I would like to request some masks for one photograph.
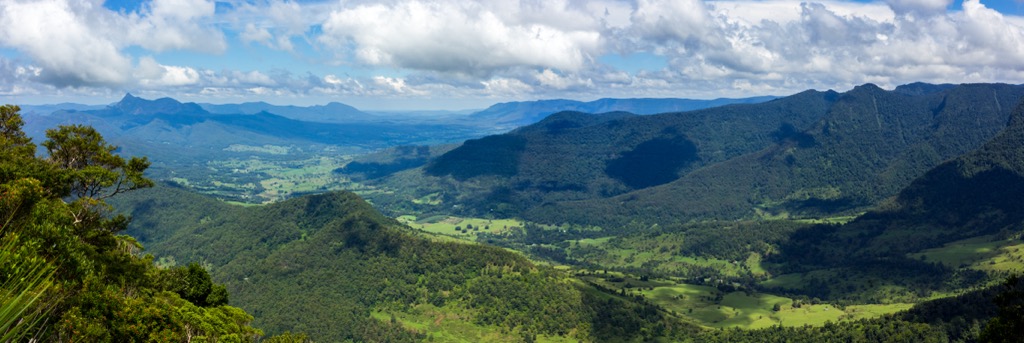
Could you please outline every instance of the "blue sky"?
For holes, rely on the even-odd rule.
[[[984,82],[1022,83],[1024,76],[1024,0],[833,0],[811,1],[771,0],[512,0],[490,1],[440,0],[389,0],[385,1],[199,0],[6,0],[0,6],[0,92],[0,102],[24,104],[71,102],[98,104],[114,102],[128,92],[147,98],[172,97],[186,101],[229,103],[252,101],[304,105],[340,101],[366,110],[417,110],[482,108],[497,102],[557,98],[589,100],[605,97],[657,97],[708,98],[790,94],[807,89],[845,90],[867,82],[888,88],[915,81],[951,83]]]

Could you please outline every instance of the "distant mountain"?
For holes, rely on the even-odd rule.
[[[147,173],[156,179],[183,178],[195,185],[207,185],[205,189],[218,189],[210,186],[239,177],[229,169],[211,169],[211,165],[234,160],[250,160],[273,159],[272,163],[282,163],[368,152],[404,145],[447,144],[485,135],[480,128],[443,122],[439,123],[371,121],[340,123],[325,123],[296,120],[266,112],[250,114],[226,114],[210,113],[195,103],[183,103],[170,98],[151,100],[139,98],[129,94],[119,102],[100,108],[61,110],[50,113],[26,112],[24,131],[37,142],[45,141],[45,130],[59,125],[82,124],[93,126],[111,143],[120,147],[119,154],[146,156],[154,163]],[[266,175],[254,170],[246,170],[240,176],[249,178],[243,184],[257,182]],[[243,198],[255,196],[260,188],[244,188],[230,195]],[[261,151],[267,148],[288,153],[272,155]]]
[[[408,144],[445,142],[473,135],[472,129],[451,125],[410,125],[379,122],[323,123],[298,120],[264,111],[253,113],[211,113],[196,103],[183,103],[170,98],[147,100],[128,94],[120,101],[100,109],[60,111],[45,115],[27,115],[26,133],[41,140],[44,129],[61,124],[79,123],[92,125],[112,141],[147,154],[149,148],[159,149],[159,145],[170,145],[179,153],[192,153],[207,154],[235,144],[261,145],[301,145],[318,144],[376,148]],[[321,107],[321,110],[351,108],[339,103]]]
[[[59,111],[77,111],[103,109],[107,105],[89,105],[73,103],[60,103],[58,104],[34,105],[20,105],[22,115],[47,115]]]
[[[265,102],[249,102],[240,104],[223,104],[219,105],[209,104],[200,104],[200,106],[211,113],[220,114],[255,114],[263,112],[270,113],[295,120],[312,122],[335,123],[368,122],[376,120],[375,116],[359,110],[351,106],[336,102],[332,102],[325,105],[318,105],[305,107],[297,106],[284,106],[272,105]]]
[[[190,115],[201,116],[211,114],[194,103],[182,103],[174,99],[166,97],[154,100],[148,100],[133,96],[132,94],[128,93],[118,102],[108,107],[107,112],[116,114],[149,116],[154,115],[180,115],[178,116]],[[92,111],[95,113],[101,113],[106,111]]]
[[[500,103],[470,115],[470,120],[489,123],[501,127],[512,128],[532,124],[537,122],[551,114],[563,111],[570,111],[590,113],[599,113],[620,111],[643,115],[648,114],[689,111],[734,104],[748,104],[764,102],[777,98],[772,96],[733,99],[725,98],[710,100],[678,99],[666,98],[662,99],[650,98],[616,99],[607,98],[589,102],[583,102],[563,99]]]

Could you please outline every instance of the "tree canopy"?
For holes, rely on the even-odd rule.
[[[129,218],[114,214],[104,200],[121,193],[150,186],[154,183],[143,175],[150,162],[145,158],[124,158],[115,154],[117,147],[109,144],[91,127],[78,125],[62,126],[47,131],[46,157],[35,156],[36,146],[22,130],[24,124],[17,105],[0,106],[0,261],[0,336],[0,341],[34,339],[49,341],[188,341],[199,339],[233,342],[254,341],[263,333],[247,324],[254,318],[240,309],[226,305],[228,297],[224,287],[212,284],[208,272],[197,264],[174,268],[154,267],[152,256],[140,254],[141,246],[133,238],[119,233],[128,227]]]

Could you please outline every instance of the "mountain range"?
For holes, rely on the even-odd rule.
[[[777,98],[773,96],[761,96],[746,98],[722,98],[711,100],[679,99],[667,98],[649,98],[615,99],[607,98],[586,102],[561,99],[499,103],[477,112],[473,113],[469,116],[470,120],[494,125],[510,129],[535,123],[554,113],[565,111],[571,111],[589,113],[615,112],[619,111],[642,115],[696,110],[733,104],[765,102]]]
[[[415,199],[431,193],[444,193],[444,206],[458,205],[466,214],[516,216],[547,223],[571,222],[603,226],[642,221],[650,224],[697,220],[826,215],[859,212],[892,195],[932,167],[982,145],[1006,125],[1011,111],[1024,93],[1024,87],[998,84],[948,85],[911,84],[887,91],[868,83],[844,93],[808,91],[758,104],[737,104],[695,111],[639,116],[616,112],[597,116],[570,112],[555,114],[538,123],[503,134],[465,142],[462,146],[428,161],[420,168],[403,171],[376,181],[379,185],[402,184],[407,196]],[[402,199],[374,200],[392,203]],[[419,188],[408,190],[411,182]]]

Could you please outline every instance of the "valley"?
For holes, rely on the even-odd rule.
[[[1024,336],[1024,0],[716,0],[486,1],[476,0],[0,0],[0,207],[0,342],[351,343],[671,343],[1020,343]]]
[[[994,293],[1024,271],[1024,208],[1015,200],[1024,185],[1024,165],[1020,164],[1024,107],[1022,86],[980,84],[886,89],[864,84],[846,93],[809,91],[764,102],[658,114],[558,112],[527,126],[495,134],[451,118],[413,124],[359,120],[314,124],[267,113],[232,115],[166,99],[151,101],[129,96],[109,108],[26,116],[26,136],[41,135],[41,125],[83,120],[107,131],[122,153],[150,156],[155,186],[105,200],[119,213],[132,217],[122,231],[146,249],[143,257],[159,268],[178,268],[196,262],[231,295],[231,304],[252,315],[251,324],[270,335],[301,333],[317,341],[571,342],[580,341],[722,341],[838,337],[872,332],[881,341],[902,341],[901,335],[915,335],[913,341],[973,340],[995,314]],[[983,302],[978,314],[959,308]],[[304,119],[303,108],[280,109]],[[219,132],[221,139],[210,139],[205,132]],[[172,147],[187,143],[188,153]]]

